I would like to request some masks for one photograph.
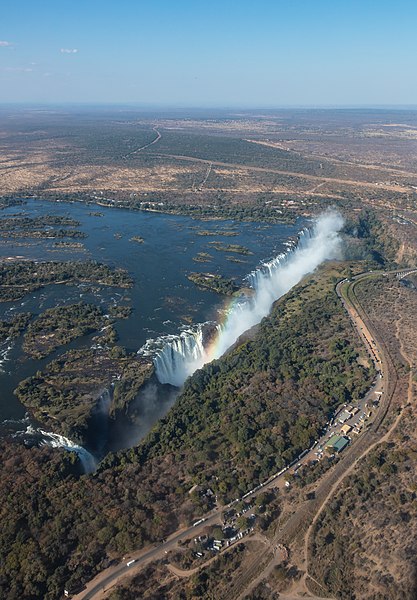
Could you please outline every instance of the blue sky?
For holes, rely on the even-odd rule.
[[[286,0],[220,1],[156,0],[152,2],[120,0],[3,0],[0,4],[0,102],[77,102],[130,103],[187,106],[235,106],[254,107],[335,105],[417,105],[417,0]]]

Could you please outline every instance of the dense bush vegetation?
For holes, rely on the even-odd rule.
[[[346,233],[350,236],[348,244],[350,258],[366,260],[373,262],[377,266],[389,267],[394,265],[399,247],[399,241],[391,236],[388,230],[377,216],[375,212],[371,210],[365,210],[355,219],[349,219],[345,226]],[[355,245],[355,238],[360,243]]]
[[[237,292],[239,288],[236,284],[233,279],[228,279],[216,274],[196,273],[191,273],[186,277],[192,282],[201,287],[209,289],[216,292],[220,294],[228,295],[232,295]]]
[[[31,356],[38,359],[46,356],[60,346],[65,344],[78,337],[86,335],[102,327],[105,321],[102,310],[94,305],[81,302],[76,304],[60,306],[45,310],[41,315],[30,324],[24,337],[23,346],[23,350]]]
[[[40,230],[30,229],[23,229],[25,230],[4,231],[0,231],[0,237],[7,238],[31,238],[38,239],[67,238],[83,239],[87,237],[85,233],[77,230],[63,229],[44,229]]]
[[[134,354],[128,354],[121,348],[116,346],[111,348],[71,350],[49,363],[44,370],[21,382],[15,392],[22,404],[34,413],[38,420],[57,432],[84,443],[90,418],[102,393],[114,383],[114,410],[122,408],[135,397],[140,387],[153,374],[153,365]]]
[[[74,461],[77,456],[61,450],[26,448],[20,444],[1,442],[0,515],[2,526],[0,530],[0,597],[4,600],[56,600],[62,596],[64,588],[78,587],[96,571],[109,565],[108,556],[119,557],[129,550],[163,538],[169,530],[177,528],[180,513],[174,514],[174,492],[178,484],[176,466],[168,461],[162,469],[151,462],[138,473],[137,467],[130,466],[100,475],[76,477],[73,473],[80,469]]]
[[[323,175],[323,160],[308,159],[298,153],[252,143],[245,140],[236,138],[175,132],[165,130],[161,140],[155,145],[148,149],[148,153],[166,154],[170,155],[191,156],[202,159],[224,162],[229,164],[254,165],[258,167],[269,167],[286,171]],[[330,172],[332,165],[325,163]]]
[[[76,227],[80,226],[80,222],[70,217],[50,215],[46,215],[38,217],[9,217],[3,218],[0,222],[0,231],[27,230],[38,229],[42,227],[67,226]]]
[[[108,564],[109,559],[164,537],[183,523],[189,523],[202,508],[188,492],[194,483],[209,484],[221,500],[233,498],[273,472],[311,442],[337,404],[364,393],[372,374],[357,362],[358,346],[349,322],[334,292],[334,281],[346,275],[344,271],[329,269],[307,280],[278,302],[271,315],[262,322],[256,339],[245,343],[220,360],[213,362],[190,378],[172,410],[137,448],[108,456],[94,476],[44,479],[52,468],[37,451],[21,447],[12,454],[22,467],[3,461],[0,495],[3,500],[0,548],[0,593],[6,600],[37,598],[55,600],[64,589],[86,580]],[[83,363],[84,371],[71,370],[72,353],[64,356],[66,370],[59,365],[25,384],[28,400],[36,403],[51,393],[62,399],[62,406],[72,406],[70,380],[78,382],[81,375],[89,385],[97,373],[114,373],[114,365],[98,365],[80,356],[78,364]],[[197,579],[191,584],[204,591],[205,581]],[[126,378],[132,376],[132,363],[126,364]],[[54,454],[54,463],[59,468],[58,454]]]
[[[106,265],[91,261],[80,262],[76,261],[58,262],[15,261],[0,264],[0,301],[7,301],[19,299],[29,293],[49,284],[87,282],[103,285],[122,287],[131,287],[132,281],[124,269],[112,269]]]
[[[0,343],[4,341],[8,338],[15,338],[19,336],[26,328],[30,320],[32,315],[29,313],[20,313],[15,315],[10,319],[0,320]]]
[[[241,245],[235,244],[225,244],[221,242],[217,241],[213,241],[208,244],[218,251],[229,252],[238,254],[247,255],[253,254],[249,249]]]
[[[333,289],[336,272],[329,270],[325,274],[301,285],[276,305],[270,316],[263,321],[256,339],[245,343],[220,360],[213,362],[194,374],[186,383],[183,392],[170,412],[152,431],[140,447],[127,453],[124,459],[145,461],[152,457],[161,457],[171,452],[184,464],[193,482],[202,484],[208,481],[221,499],[227,501],[243,493],[287,463],[316,439],[328,417],[340,403],[353,400],[365,393],[373,372],[359,364],[356,338]],[[108,465],[117,459],[108,456]]]

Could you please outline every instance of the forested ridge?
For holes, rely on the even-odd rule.
[[[185,465],[196,483],[208,481],[223,501],[228,501],[243,493],[289,462],[316,439],[335,407],[358,398],[367,390],[374,373],[357,361],[360,345],[334,290],[335,282],[342,273],[328,267],[325,271],[306,280],[275,305],[269,317],[263,320],[256,338],[241,345],[221,359],[213,362],[197,372],[186,382],[183,392],[168,415],[158,423],[141,446],[128,454],[133,460],[138,456],[141,461],[174,452]]]
[[[187,493],[195,483],[212,488],[222,500],[236,497],[270,474],[311,443],[336,405],[364,393],[374,374],[357,360],[360,344],[334,291],[335,282],[348,272],[342,265],[328,266],[304,281],[275,305],[270,316],[263,320],[255,339],[238,346],[225,357],[205,367],[190,378],[174,407],[138,447],[107,457],[95,475],[78,477],[65,452],[31,449],[18,445],[5,448],[0,486],[2,527],[0,533],[0,596],[5,599],[28,598],[56,599],[64,588],[88,580],[113,558],[119,558],[128,551],[161,539],[184,523],[189,523],[205,509],[205,496]]]

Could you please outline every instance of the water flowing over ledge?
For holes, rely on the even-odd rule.
[[[85,473],[91,473],[95,471],[97,464],[97,462],[93,455],[90,453],[83,447],[63,436],[55,433],[45,431],[30,424],[25,430],[16,432],[13,437],[19,438],[23,438],[26,440],[30,440],[31,444],[36,443],[40,446],[48,446],[52,448],[62,448],[66,450],[77,454],[83,467]]]
[[[205,364],[223,355],[243,333],[258,323],[270,312],[273,302],[283,296],[307,274],[312,272],[325,260],[340,258],[342,241],[339,234],[344,222],[340,214],[330,211],[320,216],[313,224],[311,228],[305,229],[299,234],[298,243],[249,274],[247,280],[254,293],[251,297],[242,297],[232,300],[225,311],[223,322],[214,326],[214,332],[207,341],[204,334],[208,324],[201,324],[185,329],[175,336],[167,336],[149,341],[139,352],[145,355],[153,355],[157,378],[163,384],[168,383],[177,387],[181,387],[186,379]]]
[[[61,435],[44,431],[40,429],[39,433],[42,437],[42,443],[53,448],[63,448],[68,451],[76,453],[80,460],[86,473],[91,473],[95,471],[97,464],[96,460],[91,453],[90,453],[83,447],[75,443]]]

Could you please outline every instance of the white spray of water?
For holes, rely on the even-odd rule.
[[[4,372],[4,364],[8,361],[10,352],[13,347],[13,345],[11,341],[11,338],[7,338],[4,343],[0,346],[0,372]]]
[[[43,431],[39,429],[39,433],[43,436],[43,443],[53,448],[63,448],[70,452],[74,452],[78,455],[86,473],[91,473],[95,471],[97,464],[95,458],[83,447],[75,443],[61,435]]]
[[[206,323],[184,329],[179,335],[172,335],[162,336],[156,339],[151,339],[141,348],[140,353],[144,356],[155,356],[154,360],[158,379],[162,384],[168,383],[177,387],[181,387],[186,378],[190,375],[205,362],[206,351],[203,341],[203,330]]]
[[[253,298],[244,303],[232,308],[219,337],[219,341],[212,354],[211,359],[220,357],[238,338],[244,332],[259,322],[270,313],[273,302],[285,294],[307,274],[313,272],[324,260],[340,257],[341,239],[338,234],[343,225],[343,219],[339,214],[331,212],[324,215],[319,218],[312,229],[302,232],[298,244],[295,249],[277,257],[273,260],[249,275],[249,280],[256,293]]]
[[[45,445],[54,448],[63,448],[68,451],[76,453],[80,459],[81,462],[86,473],[91,473],[95,471],[97,464],[95,458],[86,449],[61,435],[39,429],[29,425],[24,432],[17,432],[15,436],[30,438],[37,440],[39,440],[39,445]]]
[[[156,353],[154,361],[159,382],[181,387],[187,377],[207,363],[223,355],[243,333],[258,323],[270,312],[273,302],[285,294],[307,274],[313,272],[324,260],[340,258],[341,252],[341,239],[339,234],[344,222],[340,214],[330,211],[320,216],[315,222],[312,228],[301,232],[297,245],[250,274],[247,279],[255,291],[253,297],[234,302],[228,311],[224,325],[219,325],[214,343],[204,348],[202,328],[201,324],[192,330],[183,331],[179,336],[171,336],[165,339],[165,343]]]

